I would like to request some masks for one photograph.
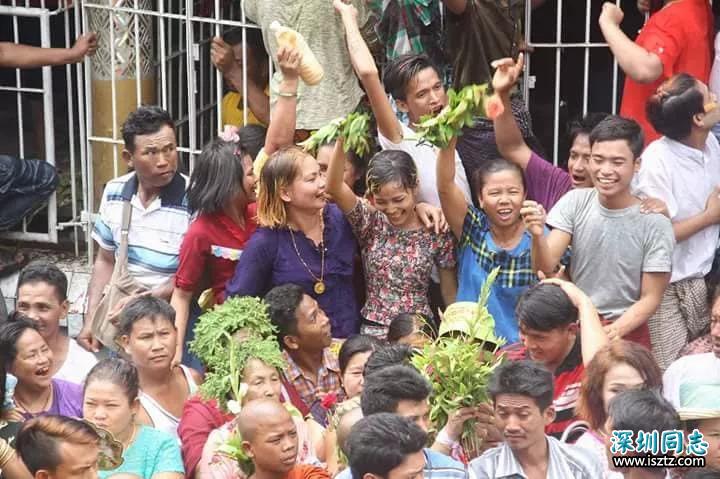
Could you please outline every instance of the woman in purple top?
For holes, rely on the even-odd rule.
[[[316,299],[331,321],[333,337],[344,338],[358,332],[360,321],[352,279],[354,258],[357,250],[354,234],[343,214],[336,205],[327,202],[325,195],[325,178],[320,173],[317,161],[298,147],[283,147],[272,154],[263,167],[259,180],[257,212],[259,227],[251,238],[239,260],[234,276],[226,285],[227,296],[263,296],[273,287],[287,282],[302,286],[306,293]]]
[[[25,319],[17,318],[0,326],[0,356],[7,373],[14,375],[18,380],[13,397],[16,411],[25,419],[45,415],[57,415],[73,417],[82,417],[82,388],[78,385],[52,378],[55,371],[52,352],[33,324]]]

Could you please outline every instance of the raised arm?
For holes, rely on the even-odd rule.
[[[578,310],[578,317],[580,328],[580,334],[583,363],[587,366],[594,356],[596,352],[608,342],[608,338],[600,320],[598,313],[591,300],[582,290],[572,283],[558,279],[552,278],[542,282],[558,285],[567,295],[574,305]]]
[[[503,112],[494,119],[494,128],[497,146],[502,157],[525,170],[529,162],[532,152],[525,141],[513,115],[510,100],[510,94],[523,70],[524,62],[524,56],[521,52],[516,62],[509,58],[493,61],[492,66],[496,69],[492,81],[493,90],[503,102],[504,108]]]
[[[79,62],[87,55],[93,55],[97,46],[97,39],[95,33],[91,33],[80,36],[72,48],[45,48],[7,42],[0,42],[0,67],[28,68],[35,68],[45,66],[49,66],[62,65]]]
[[[659,306],[666,288],[670,280],[671,273],[643,272],[641,282],[641,291],[639,300],[635,303],[619,318],[613,323],[605,327],[609,339],[618,339],[623,337],[648,321],[648,320],[656,311]]]
[[[661,60],[656,54],[649,52],[631,40],[619,27],[624,15],[621,9],[613,3],[604,2],[599,20],[599,25],[607,43],[625,74],[639,83],[651,83],[658,79],[663,71],[663,65]]]
[[[453,138],[449,145],[445,148],[439,150],[436,168],[437,186],[439,196],[443,212],[452,232],[458,240],[461,238],[465,218],[468,208],[468,204],[463,193],[454,181],[455,175],[455,149],[457,142],[457,138]]]
[[[534,201],[526,200],[523,204],[521,211],[521,215],[525,224],[526,228],[530,233],[532,237],[532,266],[534,271],[541,271],[547,276],[554,274],[562,256],[570,244],[572,239],[571,235],[563,231],[556,229],[545,235],[545,228],[546,216],[545,211],[542,205]]]
[[[273,110],[273,115],[268,128],[264,150],[265,154],[269,156],[279,149],[293,144],[296,124],[297,93],[299,81],[299,75],[298,70],[301,56],[298,50],[283,46],[278,49],[277,60],[283,79],[279,87],[278,98]]]
[[[372,110],[377,122],[380,133],[393,143],[400,143],[403,138],[401,126],[391,106],[379,77],[378,69],[370,52],[360,32],[357,19],[357,11],[354,6],[345,3],[341,0],[334,0],[334,7],[340,14],[346,33],[347,44],[352,65],[368,96]]]
[[[344,213],[349,213],[356,205],[358,198],[352,190],[343,180],[345,157],[342,138],[339,138],[336,142],[327,172],[326,190]]]

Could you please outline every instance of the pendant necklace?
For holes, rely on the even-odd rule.
[[[301,256],[295,240],[293,229],[289,227],[289,230],[293,246],[297,255],[299,260],[314,280],[315,282],[313,288],[314,292],[319,295],[323,294],[326,290],[326,286],[324,282],[325,247],[324,244],[324,222],[321,212],[321,240],[320,244],[321,260],[321,270],[319,278],[313,273],[311,269]]]

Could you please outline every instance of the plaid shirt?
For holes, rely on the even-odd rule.
[[[375,30],[380,41],[385,47],[385,56],[387,60],[392,60],[404,54],[414,53],[418,54],[425,53],[440,67],[446,64],[443,48],[443,38],[441,26],[440,6],[438,0],[369,0],[368,4],[374,15],[379,18]]]
[[[294,361],[290,355],[284,349],[283,354],[286,365],[283,372],[287,380],[294,388],[309,408],[324,395],[330,393],[336,393],[340,396],[343,396],[341,384],[341,375],[337,355],[332,353],[332,346],[325,349],[323,353],[323,363],[317,374],[317,385],[311,379],[305,376],[303,372]],[[342,401],[342,397],[338,398]]]

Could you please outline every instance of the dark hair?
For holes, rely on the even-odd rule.
[[[100,437],[97,432],[88,424],[82,421],[62,416],[44,416],[34,418],[23,424],[16,438],[15,447],[19,455],[31,474],[35,475],[40,470],[53,471],[62,464],[63,459],[60,452],[61,445],[66,443],[81,445],[98,445]]]
[[[680,73],[661,84],[653,95],[648,98],[646,105],[646,114],[653,127],[660,133],[672,139],[679,141],[685,138],[691,133],[694,115],[704,111],[704,98],[698,87],[698,80],[686,73]]]
[[[18,278],[16,292],[25,284],[42,282],[54,287],[57,296],[60,302],[67,300],[67,291],[68,283],[67,276],[58,267],[53,264],[40,262],[32,262],[20,271]]]
[[[525,177],[521,168],[515,164],[508,161],[502,158],[497,158],[495,159],[481,162],[480,166],[475,171],[472,176],[473,184],[477,193],[481,194],[483,188],[486,182],[487,176],[496,173],[509,170],[517,173],[521,179],[523,190],[526,191],[527,189]]]
[[[264,146],[267,132],[267,128],[258,124],[251,124],[240,127],[237,133],[239,139],[238,143],[241,149],[252,158],[253,162],[255,160]]]
[[[578,416],[587,421],[594,430],[602,427],[606,420],[606,406],[604,402],[602,393],[604,388],[606,375],[611,368],[619,364],[625,364],[637,370],[643,379],[645,388],[661,390],[662,386],[662,371],[657,364],[651,352],[646,348],[634,342],[623,340],[609,342],[597,351],[585,369],[580,391],[575,410]]]
[[[421,54],[407,54],[401,56],[390,62],[386,66],[383,73],[383,80],[386,92],[390,94],[396,100],[406,101],[406,97],[408,84],[424,69],[431,68],[437,73],[438,77],[442,78],[440,70],[431,60],[427,55]]]
[[[615,115],[610,115],[603,120],[591,131],[589,139],[590,139],[591,148],[595,143],[620,140],[626,141],[635,159],[639,158],[644,148],[644,135],[641,127],[635,120],[622,117]]]
[[[590,112],[583,117],[569,122],[567,127],[568,131],[568,139],[571,146],[579,135],[585,135],[589,136],[593,128],[594,128],[603,120],[609,116],[609,114],[604,112]]]
[[[365,377],[364,387],[361,397],[361,406],[364,417],[381,412],[395,413],[400,401],[406,400],[413,401],[424,401],[430,396],[432,389],[430,384],[414,367],[406,365],[395,365],[384,368]]]
[[[388,327],[387,340],[390,343],[397,343],[401,338],[411,335],[415,330],[416,319],[418,315],[414,313],[400,313],[393,318]]]
[[[251,51],[256,61],[260,62],[264,59],[267,59],[265,52],[266,51],[262,35],[262,31],[258,28],[240,27],[235,27],[226,31],[223,35],[223,40],[231,46],[233,46],[241,44],[243,40],[243,28],[246,32],[246,47],[248,51]]]
[[[294,284],[284,284],[273,288],[264,296],[264,301],[268,307],[268,313],[271,322],[277,329],[277,337],[281,347],[285,349],[285,337],[291,335],[297,335],[298,333],[296,312],[302,300],[305,293],[302,287]]]
[[[135,140],[136,136],[153,134],[161,130],[164,126],[168,126],[175,132],[175,126],[170,114],[159,106],[152,105],[150,106],[142,106],[129,114],[126,119],[122,127],[122,136],[124,141],[125,149],[131,152],[135,152]]]
[[[713,469],[707,469],[704,468],[700,469],[694,469],[688,472],[683,475],[683,479],[716,479],[720,478],[720,471]]]
[[[21,336],[28,330],[38,331],[35,325],[23,315],[14,315],[12,320],[0,325],[0,357],[6,368],[10,367],[16,358],[17,354],[17,343]]]
[[[117,386],[121,387],[125,392],[128,402],[132,403],[138,396],[139,392],[139,379],[136,367],[127,360],[120,358],[107,358],[98,362],[89,372],[85,380],[83,394],[84,395],[89,385],[94,381],[108,381]]]
[[[518,323],[532,330],[545,332],[564,327],[578,321],[578,310],[564,291],[558,285],[543,283],[538,283],[523,292],[517,303],[515,312]]]
[[[679,416],[675,409],[658,391],[645,389],[624,391],[616,395],[610,402],[608,408],[608,415],[614,430],[629,430],[636,433],[641,430],[645,431],[658,430],[662,431],[680,429],[681,423]]]
[[[203,214],[210,214],[220,211],[242,191],[248,196],[243,187],[245,172],[242,164],[242,160],[246,153],[233,142],[227,142],[218,137],[209,142],[204,148],[195,164],[195,167],[191,175],[187,193],[188,202],[191,210]]]
[[[338,354],[338,358],[341,375],[343,375],[351,359],[357,354],[369,352],[373,352],[382,344],[380,340],[372,336],[359,334],[346,339],[343,343]]]
[[[488,385],[488,392],[494,402],[501,394],[515,394],[532,398],[542,412],[552,404],[553,396],[553,377],[551,372],[539,363],[528,360],[504,362],[493,372]]]
[[[379,477],[388,477],[391,471],[403,463],[408,455],[422,451],[427,441],[427,435],[419,426],[409,419],[388,413],[379,413],[368,417],[364,417],[353,426],[345,443],[345,448],[351,473],[353,479],[362,479],[367,474],[373,474]]]
[[[411,156],[406,152],[398,150],[384,150],[377,153],[371,158],[366,175],[366,186],[367,194],[376,195],[385,184],[397,182],[404,190],[411,190],[418,185],[418,175],[417,168]]]
[[[168,321],[174,325],[175,321],[175,310],[165,300],[148,295],[144,295],[133,299],[127,303],[121,312],[118,327],[117,336],[130,335],[134,324],[140,320],[148,318],[154,320],[161,318]]]
[[[410,365],[410,361],[413,355],[413,351],[411,345],[401,344],[392,344],[388,345],[384,345],[376,349],[369,357],[364,370],[364,378],[380,370],[390,366],[402,364],[406,365]]]

